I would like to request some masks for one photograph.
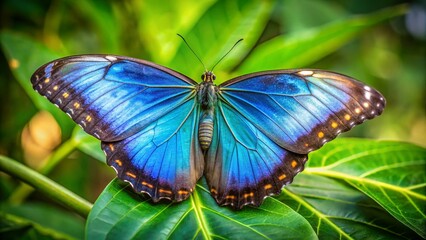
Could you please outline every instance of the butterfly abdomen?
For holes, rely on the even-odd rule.
[[[213,118],[213,111],[209,111],[205,113],[204,113],[200,121],[198,132],[198,134],[200,145],[203,151],[209,149],[212,139],[213,131],[214,127]]]

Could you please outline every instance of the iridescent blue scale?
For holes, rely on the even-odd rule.
[[[295,175],[303,170],[309,152],[317,149],[340,134],[365,121],[381,114],[385,106],[385,100],[379,92],[347,76],[322,70],[284,70],[260,72],[241,76],[217,86],[213,82],[215,78],[212,72],[203,73],[203,81],[199,84],[187,77],[170,69],[145,61],[126,57],[107,55],[82,55],[58,59],[39,68],[31,78],[34,89],[64,111],[87,132],[102,141],[101,146],[107,157],[107,163],[115,169],[119,178],[130,183],[136,192],[146,193],[156,202],[163,198],[181,202],[189,197],[200,177],[205,175],[212,195],[219,204],[240,208],[246,205],[260,206],[266,196],[280,193],[282,187],[292,182]]]

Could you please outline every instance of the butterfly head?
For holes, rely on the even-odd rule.
[[[201,76],[202,81],[205,82],[210,82],[212,83],[216,78],[216,77],[212,71],[205,71]]]

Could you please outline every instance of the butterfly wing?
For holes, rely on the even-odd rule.
[[[381,94],[372,88],[352,78],[336,73],[317,70],[290,70],[286,71],[271,71],[252,74],[236,78],[220,86],[220,98],[244,116],[261,131],[280,146],[290,151],[303,154],[317,149],[327,142],[333,139],[339,134],[346,131],[368,119],[371,119],[381,114],[385,105],[385,100]]]
[[[259,206],[265,197],[270,195],[277,194],[281,191],[282,186],[290,183],[295,175],[302,170],[307,159],[307,155],[294,153],[283,148],[274,142],[266,135],[262,132],[243,115],[237,111],[231,106],[219,99],[216,109],[214,131],[212,142],[206,156],[205,175],[212,195],[220,205],[230,205],[238,209],[248,204]]]
[[[382,95],[375,90],[349,77],[330,72],[314,70],[307,70],[301,71],[273,71],[257,73],[239,77],[229,81],[219,86],[219,98],[215,118],[215,130],[211,146],[207,154],[205,174],[212,194],[220,204],[228,204],[238,208],[248,204],[261,205],[265,196],[279,193],[282,186],[290,183],[298,172],[302,171],[309,152],[319,148],[325,143],[333,139],[339,134],[366,120],[381,114],[385,105],[385,101]]]
[[[102,141],[102,146],[107,156],[107,163],[116,169],[119,178],[129,181],[137,192],[147,192],[156,201],[161,198],[180,200],[187,198],[194,187],[196,181],[202,173],[203,165],[203,158],[196,135],[199,114],[195,104],[195,82],[185,76],[164,67],[148,62],[131,58],[107,55],[83,55],[59,59],[43,66],[34,73],[31,79],[34,89],[54,103],[65,112],[88,133],[96,137]]]

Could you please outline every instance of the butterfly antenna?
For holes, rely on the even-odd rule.
[[[229,51],[218,60],[216,64],[212,67],[211,71],[213,71],[213,70],[216,66],[217,65],[236,47],[243,39],[242,38],[238,40]]]
[[[196,57],[200,62],[203,66],[206,72],[207,72],[207,69],[204,63],[203,62],[198,56],[195,52],[190,46],[182,35],[178,34],[177,34],[184,42]]]

